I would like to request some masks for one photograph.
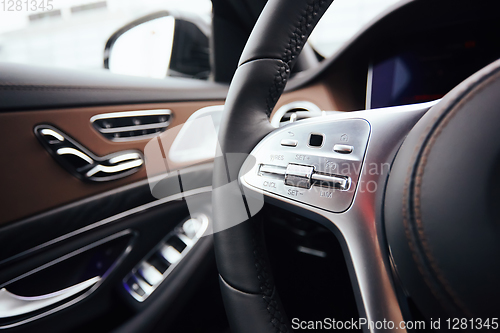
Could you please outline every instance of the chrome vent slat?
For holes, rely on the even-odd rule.
[[[108,134],[118,132],[137,131],[142,130],[153,129],[164,128],[168,127],[169,123],[170,122],[164,122],[156,124],[140,125],[130,126],[126,127],[110,128],[102,128],[98,129],[100,133]]]
[[[130,111],[107,113],[93,116],[90,120],[95,129],[106,138],[112,141],[122,142],[125,141],[139,140],[153,137],[166,130],[172,119],[172,111],[167,109],[157,109],[153,110]]]
[[[271,120],[271,124],[276,128],[278,128],[290,122],[288,119],[292,118],[290,114],[296,114],[292,121],[299,120],[305,118],[320,116],[323,114],[322,110],[315,104],[311,102],[307,101],[295,101],[282,106],[279,108],[273,116]]]

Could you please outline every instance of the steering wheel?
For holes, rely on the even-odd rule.
[[[322,224],[334,232],[343,246],[352,277],[360,315],[369,322],[392,322],[403,332],[400,323],[409,318],[401,299],[409,296],[427,319],[493,317],[499,313],[500,243],[499,203],[500,195],[500,111],[500,61],[491,64],[464,81],[440,101],[392,108],[345,113],[299,121],[277,129],[270,125],[269,117],[284,88],[292,67],[313,28],[332,1],[318,0],[269,0],[257,22],[244,50],[229,90],[219,134],[220,157],[216,159],[213,179],[214,241],[222,295],[232,332],[288,332],[291,328],[273,280],[262,233],[262,218],[258,212],[264,200],[268,204],[303,215]],[[375,325],[363,329],[374,332],[390,329]],[[235,198],[243,197],[243,214]]]

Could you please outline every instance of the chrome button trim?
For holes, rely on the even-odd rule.
[[[142,262],[138,270],[138,271],[142,277],[143,277],[146,282],[153,286],[161,282],[162,280],[162,273],[161,273],[153,266],[147,262],[143,261],[145,262]]]
[[[160,242],[123,280],[123,286],[136,301],[142,302],[148,298],[163,281],[164,281],[177,265],[195,245],[198,240],[204,235],[208,228],[209,224],[209,219],[207,215],[199,213],[181,223]],[[177,237],[177,240],[183,242],[185,246],[182,250],[178,250],[168,242]],[[164,272],[160,272],[159,268],[154,266],[155,263],[167,268]],[[155,258],[163,262],[160,264],[152,259]],[[140,289],[134,287],[134,283],[137,283]],[[192,222],[196,219],[196,223]]]
[[[273,165],[269,165],[261,164],[259,170],[259,175],[270,175],[285,176],[286,171],[286,167],[282,167]]]
[[[350,184],[351,182],[349,177],[332,175],[328,175],[316,173],[313,173],[311,177],[311,178],[314,182],[315,185],[330,187],[338,189],[345,191],[349,190]]]
[[[314,166],[309,166],[289,163],[286,169],[285,176],[285,185],[299,187],[309,189],[311,186],[311,177],[314,171]]]
[[[60,141],[64,141],[64,137],[62,135],[55,131],[51,129],[45,128],[40,131],[41,134],[45,136],[51,136],[55,138],[56,140]]]
[[[176,250],[173,246],[168,245],[164,245],[160,250],[160,252],[164,259],[167,260],[170,264],[174,264],[178,262],[181,258],[182,257],[180,252]]]
[[[282,140],[281,141],[281,146],[294,147],[296,147],[298,143],[298,141],[296,140],[288,139],[284,139]]]
[[[47,151],[68,171],[77,178],[87,181],[109,181],[128,176],[138,171],[140,167],[145,163],[142,154],[137,150],[128,150],[114,153],[104,156],[98,156],[64,133],[51,125],[37,125],[34,130],[36,136]],[[56,138],[56,140],[51,139]]]
[[[85,174],[85,176],[89,178],[93,176],[99,172],[103,172],[109,174],[113,174],[128,170],[130,170],[139,167],[143,165],[143,161],[141,157],[139,155],[139,159],[136,159],[132,161],[122,163],[117,165],[107,166],[99,164],[94,167]]]
[[[353,151],[353,147],[349,145],[339,144],[335,144],[333,148],[334,151],[338,153],[345,154],[349,154]]]
[[[59,155],[65,155],[67,154],[74,155],[82,159],[88,163],[88,164],[92,164],[94,162],[92,158],[80,151],[74,148],[70,148],[66,147],[67,148],[60,148],[55,152]],[[61,140],[59,141],[63,141],[65,140]]]

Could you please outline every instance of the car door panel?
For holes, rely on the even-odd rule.
[[[147,179],[130,185],[89,197],[5,226],[0,229],[0,265],[5,263],[15,258],[68,239],[77,235],[105,224],[112,223],[123,215],[138,214],[146,210],[149,206],[158,204],[160,202],[151,195],[150,189]],[[184,171],[186,177],[190,177],[190,172],[195,174],[200,184],[211,183],[212,171],[212,164],[204,164]],[[170,177],[163,177],[163,186],[172,189],[165,197],[180,195],[176,190],[175,184],[178,180],[177,175]],[[181,194],[177,199],[183,199]]]
[[[0,218],[0,287],[17,296],[32,297],[60,291],[87,281],[89,260],[73,254],[99,248],[92,245],[123,235],[127,237],[126,249],[115,249],[120,260],[108,270],[98,270],[99,282],[59,302],[17,317],[0,318],[0,328],[29,333],[34,330],[67,331],[108,331],[119,326],[123,331],[148,330],[166,313],[174,315],[196,290],[205,270],[213,265],[212,240],[210,236],[201,238],[165,279],[145,301],[139,302],[124,288],[124,279],[173,230],[191,216],[185,197],[200,198],[209,217],[212,173],[212,160],[197,161],[197,165],[170,160],[168,152],[182,125],[197,110],[224,103],[227,86],[204,81],[170,78],[163,80],[132,78],[113,74],[36,68],[31,66],[0,64],[0,138],[4,144],[0,172],[4,175],[0,200],[2,207]],[[151,137],[117,142],[104,137],[91,123],[91,118],[102,114],[143,110],[170,110],[171,116],[167,131],[161,138],[170,170],[181,170],[183,177],[196,180],[194,187],[180,189],[177,173],[148,175],[144,165],[135,173],[120,179],[103,182],[82,181],[63,168],[37,139],[34,130],[38,125],[49,125],[65,134],[97,157],[129,150],[143,152]],[[320,82],[310,86],[287,92],[279,102],[277,107],[299,100],[311,101],[324,110],[334,109],[335,104],[325,85]],[[147,176],[161,179],[161,198],[153,197]],[[56,276],[51,283],[42,282],[52,275]],[[42,281],[34,286],[31,281]]]
[[[22,65],[0,64],[0,129],[4,156],[0,169],[3,175],[0,224],[0,288],[7,297],[0,300],[0,306],[7,304],[4,317],[0,319],[0,328],[23,332],[40,331],[74,331],[78,328],[90,327],[94,330],[106,331],[133,318],[148,308],[151,302],[182,302],[173,296],[179,293],[171,287],[188,282],[194,270],[201,275],[203,267],[199,261],[210,263],[211,238],[202,238],[167,277],[167,282],[161,284],[147,300],[139,304],[123,287],[123,279],[165,236],[190,216],[184,197],[196,192],[177,193],[178,186],[170,186],[169,182],[176,183],[178,177],[161,176],[168,196],[158,201],[151,194],[144,166],[133,175],[107,182],[86,182],[77,178],[61,167],[38,140],[34,132],[36,126],[45,124],[59,130],[97,156],[130,150],[142,151],[151,138],[116,142],[106,138],[90,123],[93,116],[106,113],[166,109],[171,111],[168,127],[174,135],[191,114],[203,107],[222,104],[227,90],[227,86],[204,81],[181,79],[160,80],[133,78],[105,73],[87,73],[80,71],[46,69]],[[125,248],[116,249],[120,258],[112,268],[103,267],[104,259],[89,262],[88,256],[96,256],[94,244],[105,243],[123,233],[128,236]],[[100,265],[98,282],[52,304],[39,302],[47,296],[86,282],[95,270],[89,264]],[[195,167],[196,177],[206,177],[205,185],[211,183],[211,165]],[[117,318],[100,325],[102,315]],[[26,301],[32,301],[28,313],[22,313]],[[7,303],[20,297],[25,302]],[[191,270],[182,269],[184,265],[192,266]],[[168,309],[160,306],[158,314]],[[193,262],[192,257],[201,257]]]
[[[23,271],[29,270],[42,264],[58,258],[79,249],[83,244],[91,244],[104,238],[124,230],[133,230],[136,235],[130,251],[121,263],[107,276],[99,287],[79,302],[67,308],[63,307],[56,313],[38,320],[26,323],[21,326],[17,326],[12,330],[27,332],[44,328],[51,331],[56,331],[72,329],[75,325],[84,321],[88,323],[96,317],[104,315],[111,309],[123,303],[128,303],[129,312],[132,312],[135,305],[137,312],[150,303],[139,304],[127,294],[122,286],[122,279],[150,250],[152,244],[156,244],[177,224],[189,214],[184,202],[180,200],[172,200],[174,201],[148,209],[140,214],[133,214],[120,220],[119,223],[108,223],[96,229],[89,230],[62,244],[56,244],[49,250],[38,250],[29,257],[17,259],[19,264],[2,265],[2,281]],[[176,272],[183,280],[188,278],[183,274],[182,263],[190,261],[189,256],[201,254],[207,260],[207,249],[197,246],[179,266]],[[167,288],[177,276],[172,274],[169,281],[160,286],[156,292],[152,294],[149,303],[159,296],[163,294],[163,288]],[[200,244],[211,242],[211,238],[203,238]],[[64,320],[54,321],[54,320],[64,315]],[[197,273],[203,273],[199,269]],[[170,216],[166,220],[165,216]]]
[[[0,63],[0,111],[26,111],[36,109],[44,109],[91,106],[120,105],[188,101],[203,101],[224,100],[227,93],[228,85],[215,83],[210,81],[168,77],[160,80],[112,74],[105,71],[89,71],[53,68],[9,63]]]

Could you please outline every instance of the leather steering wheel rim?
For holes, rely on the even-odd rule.
[[[314,27],[333,0],[269,0],[259,18],[251,34],[243,52],[229,90],[219,134],[219,144],[224,157],[215,160],[213,184],[215,190],[237,180],[240,169],[246,157],[263,137],[274,129],[268,120],[272,110],[283,91],[291,69]],[[251,217],[246,221],[228,229],[214,233],[215,252],[220,278],[221,289],[230,325],[234,332],[286,332],[291,330],[273,281],[258,217]],[[232,213],[223,209],[226,197],[214,190],[213,196],[214,218],[214,225],[224,225],[233,219]],[[230,162],[226,157],[229,154],[234,155]]]

